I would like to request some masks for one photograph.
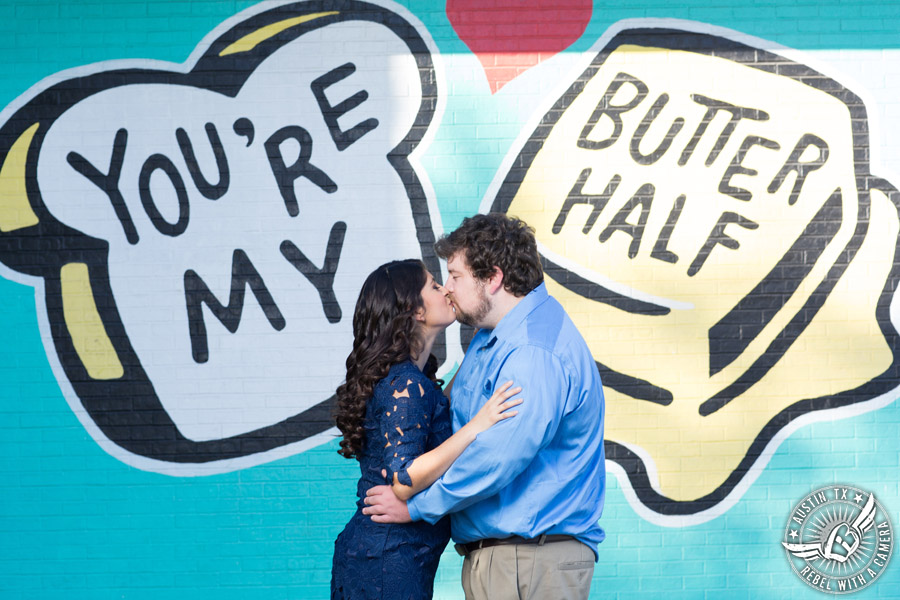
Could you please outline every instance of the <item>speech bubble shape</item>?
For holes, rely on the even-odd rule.
[[[140,468],[179,475],[227,471],[288,455],[330,438],[333,392],[344,376],[344,361],[351,345],[353,309],[363,278],[378,265],[395,258],[422,257],[437,277],[441,268],[433,252],[435,207],[416,159],[441,111],[433,44],[403,9],[364,2],[299,2],[245,12],[211,33],[182,67],[141,60],[102,64],[63,73],[37,86],[4,111],[0,131],[0,260],[15,278],[35,286],[47,312],[42,334],[54,371],[71,406],[98,443],[117,458]]]
[[[866,402],[898,386],[898,337],[888,311],[897,284],[898,194],[894,186],[869,172],[866,111],[862,100],[838,82],[777,52],[721,32],[626,24],[616,28],[590,62],[507,158],[508,172],[487,196],[485,209],[511,213],[535,227],[550,292],[564,304],[595,356],[607,393],[607,456],[623,469],[645,515],[676,516],[720,513],[730,494],[754,478],[767,447],[793,421],[814,412]]]

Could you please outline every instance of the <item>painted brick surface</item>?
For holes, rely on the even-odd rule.
[[[607,533],[591,585],[593,598],[818,598],[792,571],[782,543],[793,507],[815,488],[845,483],[871,492],[900,527],[900,422],[897,318],[900,140],[900,3],[825,2],[533,2],[269,3],[208,1],[0,2],[0,341],[0,469],[5,485],[0,505],[0,595],[4,598],[327,598],[333,541],[353,511],[357,465],[341,458],[326,415],[349,345],[349,316],[363,276],[386,259],[417,255],[441,273],[429,243],[476,211],[500,210],[520,215],[536,228],[551,285],[594,351],[606,384],[608,487],[602,525]],[[460,558],[449,548],[441,561],[434,597],[460,599]],[[900,572],[895,562],[856,598],[900,598]],[[245,292],[233,333],[213,313],[211,295],[228,307],[235,280]],[[449,374],[462,358],[459,330],[451,329],[441,351]],[[746,108],[729,136],[722,134],[734,111],[707,112],[710,98]],[[368,98],[330,123],[325,112],[363,88]],[[122,204],[103,187],[120,152]],[[198,311],[207,333],[188,328],[191,305]],[[383,160],[395,148],[402,161]]]

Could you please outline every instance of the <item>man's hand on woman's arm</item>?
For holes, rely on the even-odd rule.
[[[364,501],[367,506],[362,510],[363,514],[369,515],[374,522],[385,523],[407,523],[412,521],[405,501],[400,500],[395,494],[391,487],[387,485],[380,485],[370,488]]]

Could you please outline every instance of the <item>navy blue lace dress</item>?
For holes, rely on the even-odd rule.
[[[358,483],[356,512],[336,540],[332,571],[331,600],[429,600],[433,594],[433,584],[440,557],[450,537],[450,522],[446,517],[434,525],[423,521],[403,524],[378,524],[361,512],[368,488],[391,482],[396,472],[401,483],[412,485],[406,470],[414,458],[438,446],[451,435],[449,403],[440,390],[411,361],[393,365],[388,375],[377,384],[368,405],[365,422],[366,444],[360,460],[361,477]],[[382,475],[383,468],[388,477]]]

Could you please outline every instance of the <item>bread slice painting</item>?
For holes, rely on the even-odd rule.
[[[302,451],[331,426],[331,395],[344,376],[343,363],[352,340],[350,319],[363,277],[378,265],[395,258],[421,257],[435,274],[441,269],[433,253],[435,201],[417,161],[441,112],[433,43],[403,9],[352,1],[265,4],[241,13],[209,34],[182,66],[147,60],[114,61],[70,70],[39,83],[0,113],[0,257],[4,277],[35,286],[46,353],[68,402],[96,441],[117,458],[144,469],[182,475],[230,470]]]

